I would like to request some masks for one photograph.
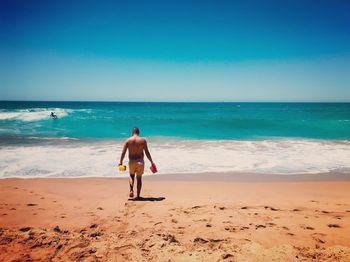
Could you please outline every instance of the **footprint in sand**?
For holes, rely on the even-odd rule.
[[[255,225],[255,229],[264,228],[266,228],[266,226],[261,224],[257,224],[259,225]]]
[[[103,233],[102,233],[98,231],[99,232],[96,232],[89,235],[91,236],[89,237],[96,238],[103,235]]]
[[[29,227],[23,227],[18,230],[21,232],[27,232],[31,230],[33,228]]]
[[[59,226],[57,226],[53,228],[53,231],[57,233],[62,233],[62,231]]]
[[[274,223],[270,223],[272,222],[266,224],[271,227],[276,226],[276,224]]]
[[[225,259],[223,260],[233,257],[233,255],[229,253],[225,253],[227,254],[223,254],[222,257],[221,255],[222,259]]]
[[[198,243],[203,244],[210,242],[209,241],[200,237],[196,237],[193,241],[194,243]]]
[[[328,224],[327,226],[330,228],[341,228],[341,226],[337,224]]]
[[[306,230],[314,230],[314,228],[310,226],[301,225],[300,227]]]
[[[226,226],[224,229],[229,232],[235,232],[236,230],[236,228],[231,226]]]
[[[314,238],[316,242],[323,244],[325,243],[325,241],[321,239],[317,238]]]
[[[266,209],[270,209],[272,211],[279,211],[280,209],[269,206],[265,206],[264,208]]]
[[[210,239],[208,240],[212,243],[217,243],[225,241],[227,239]]]

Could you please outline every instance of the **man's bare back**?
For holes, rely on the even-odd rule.
[[[144,150],[146,150],[147,146],[146,140],[145,139],[138,136],[132,136],[125,142],[127,145],[127,146],[129,153],[129,160],[143,160],[144,158]]]

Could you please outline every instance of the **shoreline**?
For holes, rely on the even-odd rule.
[[[239,182],[295,182],[340,181],[350,181],[350,172],[345,172],[331,171],[333,172],[321,173],[281,174],[234,172],[214,172],[192,173],[176,173],[158,174],[160,173],[152,174],[143,174],[143,179],[147,181],[216,181]],[[21,180],[54,179],[91,179],[114,180],[114,179],[121,180],[127,179],[130,175],[126,172],[124,173],[120,173],[114,176],[104,177],[93,176],[71,177],[1,177],[0,180]]]
[[[350,172],[343,172],[345,173],[337,172],[320,173],[312,174],[280,174],[258,173],[227,172],[220,172],[216,173],[212,172],[208,172],[204,173],[170,174],[162,174],[158,175],[156,174],[144,177],[145,179],[153,181],[216,181],[239,182],[302,182],[331,181],[350,181]]]

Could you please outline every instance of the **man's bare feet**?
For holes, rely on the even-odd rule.
[[[133,191],[130,191],[129,196],[129,197],[133,198],[131,197],[134,197],[134,195]]]

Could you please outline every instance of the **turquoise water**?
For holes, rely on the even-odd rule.
[[[350,103],[149,103],[115,102],[0,102],[0,137],[2,141],[14,138],[38,137],[53,138],[94,138],[101,139],[124,138],[130,135],[131,128],[135,126],[139,127],[143,136],[150,137],[168,137],[190,139],[206,139],[255,140],[275,138],[350,139]],[[58,115],[58,119],[52,119],[48,116],[52,110]]]
[[[119,174],[116,168],[122,150],[123,140],[130,135],[131,127],[138,126],[141,131],[141,135],[147,137],[149,147],[160,174],[175,173],[227,172],[292,174],[303,173],[350,172],[350,103],[112,103],[90,102],[0,102],[0,178],[13,177],[79,177],[87,176],[104,177],[127,176],[127,173]],[[57,114],[58,119],[49,118],[52,110]],[[146,160],[146,176],[151,171]]]

